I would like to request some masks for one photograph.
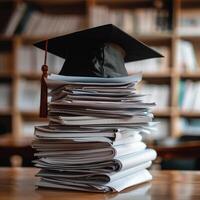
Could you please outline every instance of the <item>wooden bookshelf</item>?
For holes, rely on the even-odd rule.
[[[193,117],[200,118],[200,112],[190,112],[180,111],[178,108],[178,84],[181,79],[187,79],[196,80],[200,79],[200,72],[196,73],[177,73],[177,57],[176,52],[177,42],[181,39],[192,40],[200,42],[200,35],[195,34],[178,35],[177,30],[178,19],[182,10],[187,8],[188,4],[190,8],[197,7],[200,9],[200,4],[198,1],[182,0],[173,0],[173,9],[172,13],[173,19],[173,26],[172,31],[164,32],[160,32],[152,34],[147,34],[133,35],[138,39],[150,45],[163,46],[169,47],[170,53],[170,63],[169,70],[165,72],[148,73],[144,73],[144,79],[151,83],[161,84],[164,83],[168,84],[170,88],[170,102],[168,107],[163,110],[156,110],[154,113],[155,117],[167,118],[170,122],[170,131],[169,136],[177,137],[181,134],[178,128],[177,123],[180,117]],[[0,110],[0,116],[9,115],[11,116],[11,130],[10,137],[14,140],[18,140],[23,137],[21,133],[21,119],[24,118],[33,119],[38,118],[38,112],[21,112],[16,103],[19,80],[22,78],[29,80],[40,80],[40,73],[34,73],[29,74],[23,73],[18,73],[16,69],[16,57],[17,49],[24,43],[31,44],[35,42],[52,36],[46,35],[43,37],[16,35],[10,37],[0,34],[0,41],[7,41],[11,46],[9,51],[12,59],[12,65],[9,71],[2,73],[0,71],[0,80],[6,78],[11,79],[10,83],[12,88],[11,103],[10,109],[6,110]],[[112,8],[121,9],[121,8],[125,9],[140,8],[144,9],[152,6],[152,1],[148,0],[118,0],[114,1],[100,0],[55,0],[10,0],[9,2],[6,0],[1,0],[0,4],[8,10],[7,15],[11,14],[16,6],[24,2],[37,4],[42,7],[45,11],[54,7],[58,10],[62,7],[70,12],[80,13],[85,19],[85,27],[88,27],[89,14],[88,13],[91,6],[98,5],[103,5]]]

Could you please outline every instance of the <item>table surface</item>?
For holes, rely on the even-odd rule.
[[[119,193],[97,193],[79,192],[59,190],[41,189],[36,189],[34,185],[37,178],[34,177],[38,170],[34,168],[0,168],[0,200],[21,200],[25,199],[32,200],[71,200],[138,200],[166,200],[177,200],[181,199],[187,200],[200,199],[200,172],[190,171],[151,171],[153,177],[153,181],[134,187],[129,188]]]

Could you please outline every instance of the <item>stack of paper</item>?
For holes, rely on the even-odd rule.
[[[36,186],[44,187],[86,191],[95,192],[101,192],[120,191],[128,187],[148,181],[153,178],[147,170],[156,156],[156,152],[151,149],[147,149],[141,138],[140,132],[150,132],[154,124],[152,121],[153,116],[149,108],[155,104],[143,102],[144,95],[138,94],[135,89],[136,84],[141,80],[141,74],[139,73],[131,76],[114,78],[79,77],[51,75],[46,79],[49,90],[50,97],[48,117],[49,117],[49,125],[35,127],[35,139],[32,146],[38,151],[35,155],[39,158],[34,161],[36,166],[42,169],[37,175],[40,179]]]

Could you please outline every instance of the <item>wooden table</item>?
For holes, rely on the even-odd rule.
[[[200,172],[190,171],[151,171],[154,177],[153,181],[146,183],[136,187],[132,187],[127,189],[120,193],[106,194],[95,193],[79,192],[67,191],[61,190],[39,189],[35,189],[34,184],[37,179],[33,176],[38,170],[34,168],[0,168],[0,200],[39,200],[105,200],[169,200],[187,200],[200,199]]]

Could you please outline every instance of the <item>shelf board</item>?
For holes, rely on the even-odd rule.
[[[29,43],[33,45],[35,42],[46,40],[48,38],[52,38],[60,36],[57,34],[58,35],[53,35],[37,36],[32,35],[34,36],[27,36],[22,34],[20,35],[15,35],[11,37],[14,38],[16,40],[18,40],[22,42],[23,43]],[[63,35],[62,33],[61,35]]]
[[[152,111],[155,117],[170,117],[171,115],[171,108],[170,107],[168,108],[163,109],[155,110]]]
[[[198,39],[199,38],[200,40],[200,33],[178,33],[177,35],[178,37],[188,39],[186,38],[191,39],[189,38],[193,39],[191,38],[197,38]]]
[[[35,42],[44,40],[48,38],[52,38],[60,36],[57,33],[56,35],[53,35],[37,36],[32,35],[34,36],[17,35],[9,36],[0,35],[0,40],[11,40],[15,38],[16,38],[22,41],[23,42],[33,43]],[[144,34],[132,33],[128,33],[139,40],[158,40],[156,41],[170,39],[173,37],[173,34],[169,32],[163,32],[159,33],[152,33]],[[61,35],[68,34],[70,33],[62,33],[64,34],[59,34]],[[83,27],[83,29],[85,28],[89,28],[87,27]]]
[[[196,111],[190,110],[192,111],[179,111],[179,116],[184,117],[200,117],[200,111]]]
[[[23,117],[34,118],[39,118],[39,112],[35,111],[20,111],[20,113]]]
[[[170,102],[174,102],[174,96],[176,101],[177,90],[176,90],[179,80],[184,79],[190,79],[194,81],[200,80],[200,70],[198,73],[194,73],[184,72],[186,73],[174,72],[177,66],[175,66],[176,62],[176,56],[175,52],[176,44],[179,39],[183,39],[194,42],[200,42],[200,34],[195,34],[191,33],[187,34],[176,33],[176,29],[178,25],[178,14],[180,10],[178,9],[184,9],[192,7],[196,7],[200,8],[200,0],[183,0],[179,1],[173,0],[173,5],[175,5],[173,13],[174,14],[173,23],[176,28],[171,32],[140,33],[142,34],[133,33],[129,34],[151,46],[164,46],[169,47],[170,58],[169,63],[172,63],[172,66],[169,66],[169,71],[164,72],[144,73],[143,75],[144,81],[155,84],[168,84],[170,88]],[[61,12],[65,11],[70,13],[77,10],[85,9],[79,14],[84,17],[86,23],[87,22],[89,9],[93,4],[107,6],[111,9],[135,9],[152,8],[152,0],[75,0],[24,0],[9,0],[16,4],[27,3],[34,3],[44,9],[44,12]],[[16,74],[17,69],[16,66],[15,59],[17,48],[24,44],[32,45],[37,41],[39,41],[55,37],[55,35],[35,36],[16,35],[10,36],[6,36],[0,33],[0,40],[8,46],[10,54],[13,59],[13,66],[9,66],[12,71],[11,73],[0,73],[0,80],[8,78],[9,82],[13,85],[15,90],[15,82],[18,82],[20,78],[24,78],[28,80],[35,80],[40,81],[41,75],[40,71],[27,74]],[[0,110],[0,115],[7,115],[12,118],[13,122],[12,128],[12,132],[8,137],[8,143],[15,145],[20,144],[24,145],[23,141],[28,143],[26,136],[22,134],[22,131],[14,128],[18,128],[18,122],[39,121],[48,120],[39,118],[39,112],[31,111],[23,111],[17,110],[15,113],[11,106],[10,110]],[[172,121],[176,124],[176,119],[183,117],[200,117],[200,111],[180,111],[178,106],[170,107],[169,108],[153,110],[155,117],[165,118],[171,122]],[[176,136],[176,131],[178,131],[172,123],[170,130],[170,135]],[[11,98],[12,102],[16,101],[15,93]],[[8,0],[2,0],[2,2],[7,2]],[[3,140],[0,139],[0,145]],[[62,11],[59,11],[60,7]],[[23,118],[19,120],[18,118]]]
[[[10,147],[13,143],[13,138],[11,133],[7,133],[5,134],[0,137],[0,146],[4,146],[9,145]]]
[[[0,72],[0,78],[8,78],[12,79],[13,77],[13,72],[12,72],[6,71],[8,72]]]
[[[192,78],[190,79],[195,78],[200,78],[200,71],[196,71],[198,72],[185,72],[178,75],[182,78],[189,78],[187,79]]]
[[[9,115],[11,115],[12,114],[11,109],[7,108],[9,109],[6,109],[0,108],[0,116]]]
[[[33,138],[31,137],[23,137],[23,136],[16,139],[14,139],[13,135],[10,133],[8,133],[3,136],[1,136],[0,141],[0,146],[3,147],[22,147],[29,146],[31,148],[30,146]]]
[[[157,40],[155,41],[164,40],[171,39],[173,36],[174,35],[170,32],[159,32],[161,33],[157,33],[141,34],[129,34],[135,37],[139,40],[146,40],[144,41],[149,40]]]
[[[142,76],[144,78],[169,78],[171,76],[170,71],[165,71],[167,72],[161,72],[147,73],[144,72]]]
[[[23,78],[31,80],[40,80],[41,78],[41,76],[42,72],[41,74],[37,73],[27,73],[21,74],[22,73],[15,75],[19,77],[19,78]]]
[[[20,35],[16,36],[16,37],[23,42],[32,43],[33,44],[35,42],[46,40],[48,38],[52,38],[56,36],[56,37],[59,35],[54,35],[40,36],[29,36]]]

